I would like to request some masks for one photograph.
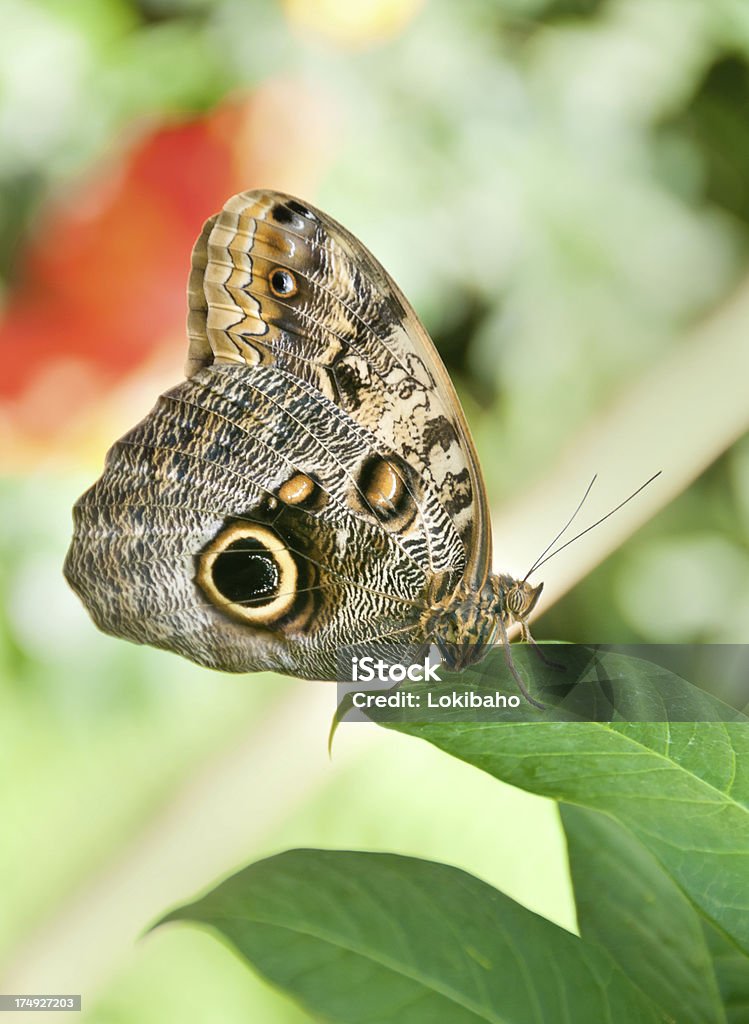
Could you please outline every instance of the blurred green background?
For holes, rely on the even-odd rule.
[[[705,386],[677,449],[652,451],[636,396],[653,379],[667,420],[676,409],[696,351],[709,360],[712,338],[701,327],[742,299],[749,269],[749,9],[743,0],[400,0],[4,0],[0,41],[0,190],[2,535],[0,637],[0,991],[83,992],[85,1023],[226,1020],[298,1022],[308,1018],[250,974],[213,937],[183,925],[138,938],[162,911],[251,860],[290,846],[334,846],[405,852],[461,865],[566,927],[575,928],[562,841],[553,805],[504,787],[414,741],[354,724],[341,729],[331,763],[324,749],[335,700],[332,688],[265,676],[230,678],[99,635],[60,576],[74,499],[98,474],[106,447],[148,409],[161,389],[179,379],[186,349],[184,294],[191,245],[203,222],[233,192],[265,185],[298,193],[341,220],[380,257],[422,316],[456,381],[476,438],[494,509],[535,493],[619,402],[629,402],[635,486],[655,468],[681,467],[677,482],[655,502],[651,520],[538,620],[536,636],[580,642],[744,642],[749,611],[749,357],[744,320],[735,318],[726,341],[735,358],[721,387]],[[564,507],[550,509],[547,529],[561,525],[592,471],[582,456]],[[497,567],[513,555],[503,538]],[[550,537],[534,536],[536,553]]]

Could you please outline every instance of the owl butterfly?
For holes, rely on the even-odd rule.
[[[528,639],[527,621],[543,587],[491,572],[492,548],[487,498],[474,446],[455,390],[427,333],[395,283],[362,244],[329,216],[291,197],[268,190],[234,195],[205,225],[193,249],[189,287],[187,379],[161,396],[152,412],[109,450],[103,475],[76,503],[75,529],[64,572],[100,628],[117,636],[171,650],[209,667],[238,672],[268,669],[314,679],[336,679],[338,651],[346,647],[412,662],[436,643],[448,668],[459,670],[481,659],[514,622]]]

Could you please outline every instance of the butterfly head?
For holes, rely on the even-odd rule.
[[[508,576],[501,576],[498,596],[497,611],[507,626],[515,622],[525,624],[533,611],[543,590],[543,583],[533,586],[526,580],[516,580]]]

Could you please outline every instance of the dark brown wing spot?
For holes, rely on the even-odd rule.
[[[273,553],[258,539],[249,537],[244,539],[237,540],[216,556],[212,569],[212,577],[213,583],[218,592],[229,601],[245,604],[249,607],[260,607],[269,603],[276,597],[280,578],[279,566]]]
[[[298,290],[298,285],[295,276],[287,269],[281,267],[277,267],[270,272],[268,279],[271,291],[277,297],[289,298],[296,294]]]
[[[406,492],[403,482],[391,464],[384,459],[373,466],[367,484],[366,495],[369,502],[381,517],[385,517],[395,514],[401,505]]]
[[[447,473],[441,488],[441,494],[443,498],[443,507],[453,519],[464,509],[471,506],[473,498],[469,472],[467,468],[456,474]]]
[[[332,367],[332,372],[344,409],[351,411],[355,411],[361,406],[364,399],[361,393],[368,387],[368,383],[363,380],[357,368],[346,362],[340,362]]]
[[[415,510],[415,503],[408,486],[410,475],[408,469],[400,460],[393,456],[387,458],[377,455],[366,460],[361,467],[358,478],[358,490],[365,508],[376,516],[381,522],[396,523],[402,525],[413,517]]]
[[[282,204],[278,204],[273,208],[272,213],[273,218],[277,223],[284,224],[297,224],[297,217],[292,210]]]
[[[305,218],[314,221],[318,218],[306,207],[301,203],[291,198],[287,203],[288,208]]]
[[[424,433],[424,450],[427,452],[438,444],[445,452],[449,449],[451,445],[457,441],[457,435],[454,427],[446,417],[442,416],[436,416],[428,421],[425,426]]]

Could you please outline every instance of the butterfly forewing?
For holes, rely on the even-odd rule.
[[[398,453],[434,488],[463,542],[466,578],[483,582],[491,561],[491,541],[485,492],[471,438],[455,390],[428,335],[400,290],[367,249],[329,216],[290,197],[270,192],[246,192],[232,198],[215,220],[210,220],[193,256],[197,272],[208,261],[201,301],[207,310],[204,335],[193,334],[192,351],[200,351],[202,359],[262,361],[271,353],[274,364],[305,380],[376,437],[382,447]],[[292,274],[297,288],[293,295],[274,294],[270,283],[278,267]]]

